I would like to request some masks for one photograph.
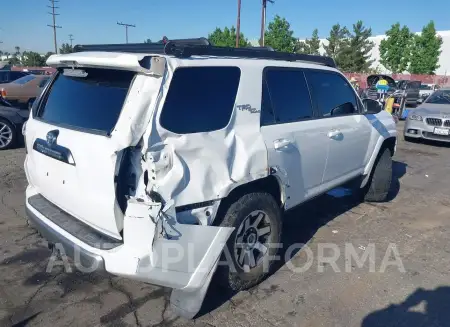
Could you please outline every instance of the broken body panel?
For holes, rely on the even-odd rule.
[[[108,272],[133,279],[192,292],[190,297],[203,296],[224,246],[234,228],[211,226],[221,199],[237,186],[268,175],[265,144],[259,132],[259,114],[243,108],[260,106],[245,97],[262,86],[245,80],[249,75],[242,76],[231,120],[225,128],[213,132],[178,135],[163,128],[158,122],[174,71],[183,65],[183,60],[160,58],[165,66],[142,68],[142,55],[100,54],[84,53],[64,56],[52,56],[48,63],[56,67],[69,69],[98,68],[112,69],[119,68],[136,72],[116,124],[109,136],[65,126],[49,123],[33,114],[27,124],[27,156],[25,164],[29,186],[26,193],[28,210],[47,226],[66,238],[75,246],[101,257]],[[102,233],[117,239],[119,246],[106,250],[88,245],[47,218],[29,203],[28,199],[38,193],[63,211]],[[50,132],[58,130],[56,145],[70,150],[73,162],[65,162],[34,148],[36,142],[44,144]],[[128,190],[125,211],[117,197],[117,185],[126,150],[131,168],[134,187]],[[46,88],[38,102],[43,102],[52,85]],[[177,303],[182,303],[182,293],[176,293]],[[221,65],[220,61],[212,60],[209,65]],[[196,61],[189,60],[189,66],[196,66]],[[175,209],[184,208],[180,213]],[[205,65],[199,60],[198,65]]]

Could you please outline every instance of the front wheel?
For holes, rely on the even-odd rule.
[[[368,202],[382,202],[387,200],[388,194],[391,186],[392,178],[392,158],[391,151],[386,147],[380,154],[374,164],[368,183],[364,189],[364,200]]]
[[[0,120],[0,150],[3,150],[12,148],[16,143],[17,134],[15,129],[13,125],[9,122],[5,120],[1,119]]]
[[[282,213],[280,207],[272,196],[267,193],[251,193],[243,196],[234,203],[230,205],[220,225],[226,227],[236,227],[228,241],[219,267],[217,272],[222,285],[235,291],[241,291],[252,287],[259,283],[268,273],[274,257],[276,255],[281,238],[282,222]]]

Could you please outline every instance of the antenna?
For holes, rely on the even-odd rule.
[[[128,27],[136,27],[136,26],[132,24],[128,24],[119,22],[117,22],[117,25],[120,25],[125,27],[126,33],[126,43],[128,43]]]

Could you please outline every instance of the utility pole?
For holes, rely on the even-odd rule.
[[[237,20],[236,37],[236,48],[239,48],[240,34],[240,22],[241,4],[241,0],[238,0],[238,5]]]
[[[73,34],[69,34],[69,37],[71,48],[73,47],[73,43],[74,37],[73,39]]]
[[[128,43],[128,27],[136,27],[135,25],[131,24],[127,24],[119,22],[117,22],[117,25],[120,25],[125,27],[126,35],[126,43]]]
[[[266,16],[267,2],[274,3],[274,0],[262,0],[262,4],[261,23],[261,34],[260,38],[261,42],[260,46],[265,46],[265,32],[266,20]]]
[[[52,9],[52,12],[49,12],[50,15],[52,15],[53,24],[51,25],[46,25],[53,28],[54,40],[55,54],[59,53],[58,52],[57,42],[56,31],[57,28],[63,28],[60,26],[56,25],[56,16],[58,15],[60,15],[55,12],[56,9],[59,9],[59,7],[57,7],[56,8],[55,3],[60,2],[57,0],[49,0],[51,4],[51,6],[46,6]]]

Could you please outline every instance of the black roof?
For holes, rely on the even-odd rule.
[[[171,40],[164,43],[142,43],[120,44],[77,45],[74,48],[74,52],[93,51],[121,52],[136,53],[150,53],[170,55],[180,58],[188,58],[192,56],[222,56],[238,58],[271,59],[273,60],[292,61],[302,61],[314,63],[336,68],[336,64],[332,58],[324,56],[291,53],[275,51],[269,47],[245,47],[241,48],[225,47],[220,47],[212,45],[206,38],[198,38],[196,39],[189,39]]]

